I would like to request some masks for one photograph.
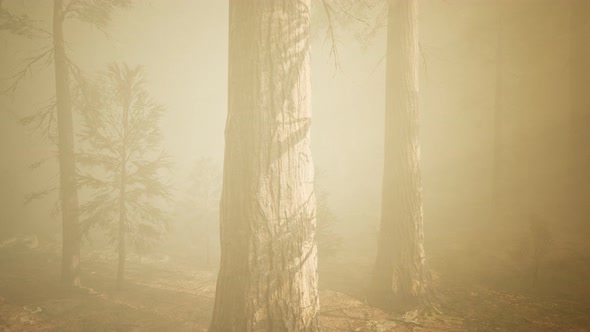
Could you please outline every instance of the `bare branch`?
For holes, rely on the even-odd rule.
[[[19,118],[19,123],[24,126],[28,126],[33,127],[33,130],[36,131],[41,132],[41,135],[47,139],[53,142],[52,138],[55,136],[52,129],[55,121],[56,115],[57,104],[54,97],[47,105],[31,115]]]
[[[23,62],[25,63],[22,69],[17,73],[8,79],[13,79],[13,82],[7,89],[0,91],[0,95],[13,95],[16,90],[21,82],[28,74],[32,74],[32,70],[35,65],[45,60],[42,64],[43,69],[47,67],[51,62],[53,58],[53,47],[43,47],[41,52],[37,54],[27,58]]]
[[[329,5],[327,0],[322,0],[323,6],[328,19],[328,27],[326,33],[326,37],[325,39],[327,42],[328,38],[331,40],[330,55],[334,57],[334,61],[335,71],[340,67],[338,59],[338,53],[335,36],[334,29],[334,23],[332,18],[333,10],[331,6]]]
[[[15,35],[22,36],[29,38],[41,37],[46,38],[52,37],[52,33],[37,26],[35,22],[31,20],[25,15],[17,15],[13,14],[2,8],[0,1],[0,31],[7,31]]]
[[[53,192],[57,190],[57,187],[52,187],[50,188],[30,193],[25,195],[24,202],[25,206],[36,200],[38,200],[42,199]]]

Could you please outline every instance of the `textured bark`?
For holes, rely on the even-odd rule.
[[[574,219],[583,227],[587,228],[590,217],[590,178],[589,174],[590,166],[590,113],[590,49],[588,42],[590,35],[590,1],[584,0],[571,0],[572,7],[571,30],[572,35],[571,44],[571,132],[571,190],[571,197],[573,205]]]
[[[409,310],[428,304],[430,291],[430,277],[425,258],[423,227],[422,190],[420,167],[420,150],[418,124],[418,59],[417,0],[390,0],[389,4],[387,42],[386,96],[384,169],[382,201],[382,213],[377,257],[373,273],[373,282],[369,296],[371,303],[389,310]]]
[[[310,0],[298,1],[254,1],[230,0],[229,57],[229,93],[223,185],[220,209],[221,264],[218,278],[214,312],[209,331],[319,331],[319,309],[317,265],[317,250],[315,242],[316,220],[316,205],[313,187],[313,165],[310,147],[311,96],[310,81]]]
[[[60,182],[60,199],[61,203],[63,236],[62,247],[62,283],[67,286],[80,286],[79,268],[80,246],[78,199],[74,151],[74,136],[71,101],[69,86],[69,74],[67,60],[65,52],[63,33],[63,5],[61,0],[54,0],[53,34],[57,109],[58,139]]]

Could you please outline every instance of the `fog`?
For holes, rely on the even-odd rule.
[[[590,259],[588,243],[590,210],[590,124],[589,69],[590,6],[583,0],[497,0],[418,0],[418,148],[425,254],[435,299],[432,306],[392,310],[373,303],[370,298],[379,240],[383,235],[385,140],[386,120],[387,7],[383,1],[311,0],[310,65],[305,71],[311,75],[311,145],[316,203],[319,289],[319,319],[324,331],[582,331],[589,328]],[[63,23],[63,42],[68,63],[66,89],[71,98],[73,155],[79,211],[79,270],[74,287],[64,282],[62,241],[64,235],[60,197],[60,169],[57,110],[39,123],[26,118],[46,109],[56,98],[56,51],[21,72],[36,55],[55,46],[54,1],[4,0],[0,2],[0,180],[0,331],[204,331],[226,331],[210,323],[217,314],[216,284],[224,243],[220,238],[220,198],[231,193],[228,139],[228,111],[231,107],[232,75],[231,46],[231,2],[238,9],[240,1],[171,0],[103,1],[63,0],[63,6],[72,10]],[[105,202],[100,216],[91,205],[106,186],[116,187],[123,179],[114,166],[100,168],[110,150],[97,140],[98,117],[114,110],[159,107],[152,120],[136,126],[140,134],[160,130],[137,140],[136,171],[149,164],[155,168],[139,180],[147,193],[138,194],[137,225],[129,227],[124,269],[120,267],[121,250],[116,226],[120,215]],[[127,79],[136,66],[144,82],[129,86],[150,102],[126,105],[114,77]],[[284,327],[258,325],[258,330],[303,331],[286,323]],[[153,219],[143,239],[140,231],[143,220]],[[250,279],[265,272],[250,271],[235,278]],[[239,65],[249,66],[250,53],[245,53]],[[410,3],[415,0],[392,0],[390,4]]]

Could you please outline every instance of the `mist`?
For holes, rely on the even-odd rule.
[[[306,0],[295,3],[275,1],[133,0],[0,0],[0,331],[583,331],[590,328],[590,249],[587,239],[590,234],[590,98],[586,92],[590,85],[590,2],[582,0],[477,0]]]

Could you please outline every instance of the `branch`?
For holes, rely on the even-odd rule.
[[[74,8],[76,5],[76,4],[80,3],[80,0],[71,0],[68,4],[63,11],[63,17],[65,18],[68,13],[73,12]]]
[[[31,74],[33,66],[44,59],[45,59],[45,63],[43,64],[46,68],[50,64],[53,59],[53,47],[46,47],[47,49],[43,51],[36,55],[29,57],[24,60],[25,64],[23,68],[16,74],[8,79],[14,79],[13,83],[6,89],[2,91],[0,91],[0,95],[10,95],[12,96],[21,82],[26,76],[27,74]]]
[[[51,100],[48,105],[42,108],[35,113],[31,115],[23,117],[19,119],[19,123],[24,126],[29,126],[34,124],[33,131],[41,131],[41,136],[45,136],[51,142],[55,143],[53,139],[55,135],[52,135],[52,126],[54,122],[56,113],[57,102],[55,100]]]
[[[352,13],[351,13],[349,9],[343,7],[340,3],[340,1],[336,1],[334,2],[338,8],[343,13],[347,16],[367,26],[367,27],[371,27],[370,26],[366,19],[361,18],[356,15]],[[370,8],[370,5],[365,3],[364,1],[357,1],[361,4],[365,6]],[[327,0],[323,0],[324,2]]]
[[[31,203],[32,201],[41,199],[53,192],[57,190],[57,187],[52,187],[50,188],[30,193],[25,195],[24,204],[27,205]]]
[[[54,156],[46,157],[44,158],[39,160],[36,162],[30,164],[29,167],[32,170],[34,170],[40,167],[48,161],[52,160],[53,159],[57,159],[57,155],[52,155]]]
[[[326,0],[321,0],[328,19],[328,28],[327,28],[325,40],[329,38],[331,39],[330,56],[334,56],[334,60],[335,72],[340,67],[338,59],[338,53],[334,31],[334,24],[332,18],[332,9]]]
[[[0,2],[0,31],[7,31],[13,34],[27,37],[28,38],[39,37],[43,37],[47,38],[52,37],[52,33],[36,26],[34,22],[25,15],[15,15],[2,8],[2,2]]]

